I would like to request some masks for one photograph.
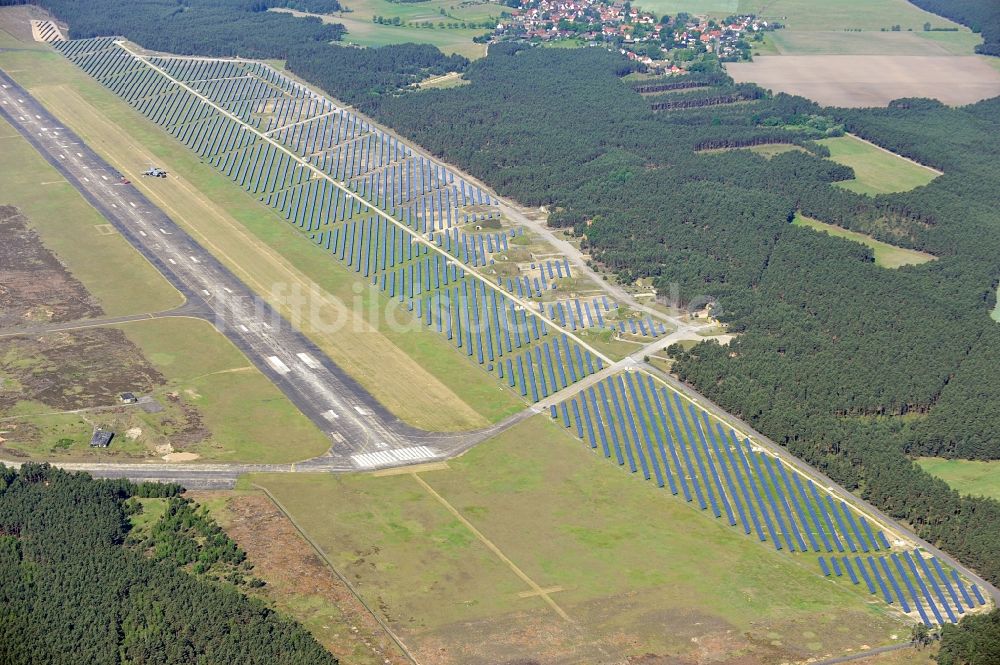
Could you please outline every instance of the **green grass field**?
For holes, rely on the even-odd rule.
[[[444,662],[483,663],[532,658],[554,662],[598,662],[602,654],[683,656],[698,652],[708,661],[719,652],[740,652],[752,660],[796,660],[884,643],[907,630],[884,605],[874,604],[848,584],[831,583],[819,574],[814,558],[779,554],[635,476],[616,469],[541,415],[448,463],[448,469],[388,475],[313,476],[299,475],[252,476],[247,481],[267,487],[370,602],[377,607],[419,657],[441,653]],[[548,601],[537,593],[548,588]]]
[[[82,459],[144,459],[162,456],[169,450],[156,448],[171,443],[177,452],[192,453],[204,461],[275,462],[295,462],[324,453],[331,443],[243,354],[206,321],[182,317],[131,322],[117,326],[165,380],[150,393],[163,409],[152,414],[139,407],[121,407],[111,411],[57,412],[42,403],[20,402],[2,416],[1,430],[9,430],[7,447],[36,458],[69,460]],[[89,449],[88,442],[96,425],[111,427],[117,436],[107,450]],[[17,425],[26,424],[35,432],[34,442],[20,443]],[[74,385],[72,375],[65,375],[65,391],[72,392]],[[118,405],[113,400],[111,404],[87,404],[101,407]]]
[[[818,143],[830,149],[832,160],[851,167],[855,173],[855,179],[836,183],[836,185],[860,194],[871,195],[907,191],[928,184],[938,176],[939,172],[912,162],[851,135],[819,140]]]
[[[840,0],[836,2],[818,2],[814,0],[740,0],[737,7],[741,13],[753,13],[763,18],[779,21],[789,30],[830,31],[840,31],[851,29],[879,31],[883,28],[888,29],[898,24],[904,32],[911,28],[915,31],[921,31],[925,22],[930,22],[934,28],[957,27],[968,32],[968,29],[939,16],[923,10],[903,0]]]
[[[739,13],[750,13],[783,24],[784,28],[768,34],[765,45],[755,48],[755,55],[781,55],[971,55],[975,45],[981,43],[980,37],[964,27],[940,16],[924,11],[904,0],[841,0],[837,2],[817,2],[813,0],[738,0]],[[930,23],[933,28],[958,28],[955,32],[924,32],[924,23]],[[900,25],[900,32],[891,32],[893,25]]]
[[[379,292],[363,286],[356,277],[269,209],[231,183],[186,148],[55,53],[0,53],[0,63],[93,147],[125,173],[135,174],[155,162],[170,171],[172,177],[151,183],[135,177],[133,183],[266,299],[277,287],[317,295],[313,302],[321,302],[318,322],[310,316],[297,318],[302,331],[400,418],[428,430],[468,430],[502,418],[524,407],[520,398],[474,364],[466,361],[441,336],[419,325],[397,329],[382,324],[389,314],[404,322],[413,319]],[[347,323],[333,333],[321,324],[339,317]],[[269,298],[286,315],[295,318],[285,303]]]
[[[1000,461],[987,461],[933,458],[920,458],[916,461],[924,470],[944,480],[953,488],[963,494],[990,497],[1000,500]]]
[[[642,0],[634,3],[635,7],[652,12],[659,16],[664,14],[675,15],[680,12],[684,12],[694,15],[705,15],[725,17],[736,13],[739,5],[738,0]]]
[[[169,310],[182,304],[184,299],[119,233],[103,234],[96,228],[107,224],[106,220],[4,120],[0,119],[0,204],[14,205],[20,208],[47,247],[56,253],[69,270],[98,301],[107,315],[113,316]]]
[[[355,0],[348,4],[349,11],[320,17],[326,22],[343,24],[348,31],[344,39],[345,43],[363,46],[381,46],[408,42],[432,44],[446,53],[457,53],[469,58],[484,57],[486,50],[485,45],[473,43],[472,39],[487,32],[489,28],[479,27],[442,27],[441,25],[489,21],[494,24],[503,9],[500,5],[490,2],[464,2],[453,0],[428,0],[424,2],[390,2],[386,0]],[[376,16],[390,18],[399,17],[402,25],[375,24],[372,19]],[[433,24],[432,28],[420,24]],[[299,11],[290,13],[302,15]],[[290,11],[281,9],[274,11]]]
[[[952,32],[891,32],[869,31],[857,32],[793,30],[777,30],[768,34],[767,40],[774,48],[774,52],[762,54],[801,55],[905,55],[930,56],[969,55],[974,54],[974,47],[981,42],[980,36],[967,30]]]
[[[936,259],[933,255],[918,251],[899,247],[877,240],[867,235],[813,219],[797,213],[792,223],[796,225],[810,228],[837,237],[857,242],[872,248],[876,265],[886,268],[896,268],[906,265],[916,265]]]

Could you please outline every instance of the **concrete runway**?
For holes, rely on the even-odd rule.
[[[121,182],[121,175],[64,126],[5,73],[0,70],[0,112],[98,211],[188,299],[183,314],[206,319],[243,351],[252,363],[286,394],[290,400],[332,440],[326,455],[297,464],[301,470],[343,471],[392,467],[453,456],[537,412],[529,409],[489,428],[468,433],[435,433],[418,430],[396,418],[302,334],[135,188]],[[156,465],[155,475],[162,480],[200,481],[191,465]],[[137,465],[110,464],[87,468],[98,475],[125,475]],[[238,464],[218,471],[229,483],[243,470]]]

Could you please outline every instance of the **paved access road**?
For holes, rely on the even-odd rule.
[[[296,406],[331,438],[331,447],[326,455],[301,463],[301,467],[323,470],[349,470],[395,466],[454,455],[531,415],[530,409],[484,430],[459,434],[426,432],[409,426],[395,417],[301,333],[135,188],[122,182],[120,174],[63,125],[4,72],[0,71],[0,115],[13,125],[97,210],[187,298],[184,314],[207,319],[246,354],[250,361],[281,389]],[[130,466],[110,464],[100,475],[116,474],[115,468]],[[159,465],[157,473],[170,480],[168,465]],[[234,478],[239,467],[229,467],[226,476]]]

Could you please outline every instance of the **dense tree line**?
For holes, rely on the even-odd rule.
[[[1000,662],[1000,610],[995,610],[990,613],[966,616],[958,625],[947,625],[942,628],[940,650],[936,657],[938,665],[992,665]]]
[[[324,44],[341,38],[345,31],[341,24],[325,24],[315,17],[295,17],[290,14],[266,11],[272,7],[305,7],[329,12],[340,5],[334,0],[183,0],[101,0],[97,2],[78,2],[74,0],[30,0],[47,9],[69,25],[70,38],[81,38],[112,35],[121,35],[149,49],[187,55],[236,56],[255,58],[285,58],[290,48],[306,44]],[[28,0],[0,0],[0,5],[25,4]]]
[[[987,55],[1000,56],[1000,5],[994,0],[909,0],[914,4],[928,11],[938,14],[969,27],[974,31],[981,33],[985,43],[976,47],[977,52]]]
[[[154,558],[128,545],[130,498],[141,494],[176,494],[177,487],[136,486],[126,481],[99,481],[80,473],[68,473],[43,465],[26,464],[19,472],[0,465],[0,662],[7,663],[251,663],[336,663],[302,627],[283,618],[259,602],[248,598],[231,586],[218,584],[185,571],[169,558]],[[184,499],[170,499],[176,515],[183,515]]]
[[[438,75],[451,71],[463,71],[468,64],[468,60],[458,55],[446,56],[435,47],[428,45],[406,44],[370,49],[331,47],[327,45],[311,44],[292,48],[287,57],[287,67],[295,74],[326,90],[335,90],[341,99],[350,103],[361,101],[373,96],[395,93],[429,76]]]

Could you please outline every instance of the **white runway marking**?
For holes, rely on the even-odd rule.
[[[227,287],[223,287],[224,291],[229,294],[232,294],[233,292],[232,290]]]
[[[168,258],[169,263],[173,264],[171,265],[176,265],[176,261],[174,259],[170,258]]]
[[[354,408],[358,413],[362,415],[367,416],[371,415],[369,411],[366,409],[362,407],[356,406],[354,406]]]
[[[312,357],[308,354],[304,353],[298,353],[297,355],[302,362],[309,367],[313,369],[317,369],[321,367],[320,363],[319,363]]]
[[[358,468],[373,468],[378,466],[394,464],[400,462],[421,460],[439,457],[438,453],[425,446],[413,446],[415,447],[400,448],[383,451],[353,455],[352,460]]]
[[[140,230],[139,233],[141,236],[146,237],[147,237],[147,234],[143,231]]]
[[[106,181],[108,180],[107,176],[106,176],[102,174],[101,177],[102,179]]]
[[[332,422],[340,417],[332,410],[328,410],[321,414],[324,418]]]
[[[190,259],[195,263],[199,263],[198,259],[197,258],[193,256],[189,256]]]
[[[205,289],[202,289],[202,293],[206,296],[211,296],[211,292]]]
[[[291,370],[276,356],[268,356],[267,361],[275,371],[281,374],[287,374]]]
[[[239,327],[243,332],[247,332],[250,330],[244,325],[240,325]]]
[[[135,208],[137,207],[135,203],[133,202],[129,202],[132,207]]]

